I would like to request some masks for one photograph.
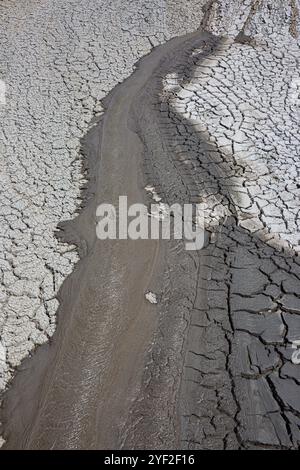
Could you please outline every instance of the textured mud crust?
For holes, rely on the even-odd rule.
[[[62,324],[51,352],[39,352],[25,365],[33,368],[36,390],[30,392],[29,373],[20,374],[8,395],[8,447],[59,448],[158,448],[225,449],[250,448],[298,449],[300,445],[299,364],[294,352],[300,339],[299,186],[299,82],[298,1],[217,1],[199,2],[199,24],[224,39],[206,33],[183,39],[162,58],[136,91],[129,87],[136,74],[107,100],[106,128],[98,127],[99,134],[113,137],[120,146],[114,124],[110,130],[108,123],[119,124],[125,143],[139,137],[144,174],[139,181],[152,186],[165,203],[201,203],[206,213],[207,245],[201,252],[187,252],[180,241],[163,243],[159,288],[155,286],[157,321],[148,318],[144,304],[113,310],[107,298],[122,298],[121,269],[115,269],[109,283],[95,262],[95,254],[103,256],[103,270],[112,268],[102,246],[91,240],[95,235],[89,224],[93,218],[93,196],[81,216],[81,231],[77,233],[84,258],[61,292],[71,311]],[[62,208],[71,189],[54,187],[53,193],[40,190],[46,199],[62,190],[62,199],[47,212],[47,202],[41,202],[47,222],[53,219],[49,247],[41,231],[45,257],[39,256],[39,265],[26,271],[29,282],[43,266],[50,267],[52,293],[48,299],[40,288],[36,300],[31,287],[28,295],[5,292],[3,307],[14,306],[3,318],[0,355],[4,387],[13,369],[38,341],[34,340],[36,318],[24,313],[23,298],[43,303],[53,301],[60,284],[78,259],[68,244],[58,243],[52,234],[57,223],[74,213],[82,179],[77,147],[67,147],[61,142],[51,170],[59,184],[66,178],[74,191],[65,214]],[[133,8],[123,12],[130,25],[116,30],[116,44],[108,32],[107,60],[121,48],[135,51],[124,75],[130,73],[134,59],[168,36],[149,33],[144,23],[137,35],[136,6],[129,2]],[[3,279],[12,279],[8,286],[15,286],[15,254],[40,253],[31,224],[36,207],[33,201],[28,224],[31,245],[23,244],[25,229],[13,227],[10,212],[3,214],[8,226],[21,237],[7,253]],[[40,141],[29,156],[21,185],[35,189],[30,161],[41,161],[44,154],[55,156],[52,146],[40,152],[50,130],[38,130],[46,115],[42,111],[39,119],[33,118]],[[164,25],[173,24],[177,7],[190,28],[194,20],[179,2],[171,2]],[[84,133],[93,114],[101,112],[96,95],[80,132]],[[78,45],[85,41],[86,25],[66,9],[65,14],[79,23]],[[55,303],[50,331],[39,326],[42,343],[54,332]],[[74,116],[79,99],[71,93],[73,105],[66,110],[66,116]],[[66,240],[76,233],[76,224],[64,224]],[[99,12],[97,2],[84,2],[88,12]],[[72,289],[82,274],[84,280],[76,296],[72,295]],[[134,320],[135,328],[130,330],[130,313],[136,309],[141,313]],[[100,144],[96,131],[88,136],[92,147]],[[134,299],[145,294],[138,289],[145,284],[135,284]],[[27,395],[29,403],[38,403],[40,409],[26,410]],[[87,56],[80,61],[78,72],[80,76],[88,60]],[[115,337],[116,330],[126,338],[122,347]],[[124,78],[120,69],[109,86]],[[16,163],[13,159],[22,146],[18,144],[12,153],[12,169]],[[122,7],[115,2],[107,8],[110,13]],[[76,63],[66,58],[68,74]],[[106,158],[113,148],[106,137]],[[8,243],[15,239],[9,231],[3,238]],[[135,176],[137,164],[127,156]],[[131,339],[127,331],[138,333],[138,341]],[[164,12],[165,2],[158,2],[158,12]],[[95,88],[98,92],[99,65],[96,60],[97,78]],[[88,51],[94,51],[95,42],[88,41]],[[61,267],[66,257],[69,261],[65,272]],[[117,102],[123,98],[130,112]],[[114,166],[117,182],[123,180]],[[140,72],[145,74],[150,68],[142,66]],[[26,194],[26,198],[35,201],[34,194]],[[20,144],[26,138],[17,133]],[[16,339],[19,323],[22,335]],[[45,363],[42,373],[38,361]],[[60,175],[59,162],[65,166]],[[167,26],[173,35],[175,26]],[[136,53],[137,37],[141,44]],[[82,116],[84,104],[77,114]],[[5,206],[12,207],[11,198]],[[134,47],[129,40],[134,35]],[[133,356],[138,357],[133,368]],[[142,6],[141,18],[146,17]],[[155,11],[151,5],[149,16]]]

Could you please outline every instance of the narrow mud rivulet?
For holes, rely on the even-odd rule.
[[[205,41],[209,36],[199,32],[169,41],[166,45],[157,47],[148,56],[141,60],[132,76],[113,90],[103,104],[107,109],[99,125],[94,126],[85,140],[84,146],[89,162],[90,172],[93,176],[88,192],[87,205],[76,220],[62,224],[64,240],[79,245],[82,258],[72,275],[66,280],[59,294],[61,302],[57,332],[50,345],[40,347],[31,359],[24,362],[4,399],[1,418],[7,442],[5,448],[35,449],[56,448],[117,448],[121,446],[123,430],[132,401],[138,397],[145,360],[157,323],[156,307],[145,301],[144,293],[148,290],[159,291],[164,259],[164,245],[158,241],[108,240],[104,242],[96,239],[96,207],[102,202],[117,203],[119,195],[127,194],[129,203],[145,201],[145,186],[151,175],[143,175],[143,160],[144,146],[137,134],[131,129],[135,126],[131,111],[132,104],[136,96],[154,73],[158,74],[160,65],[177,60],[181,50],[185,53]],[[178,443],[178,436],[170,430],[169,442]],[[140,440],[147,440],[147,436],[141,436]]]
[[[52,344],[39,349],[30,361],[25,362],[5,397],[3,413],[6,448],[239,449],[298,449],[300,444],[299,355],[300,270],[299,266],[299,120],[297,94],[299,79],[299,47],[295,33],[291,37],[288,11],[278,0],[274,9],[269,2],[238,2],[206,2],[210,10],[214,3],[220,14],[205,14],[204,23],[226,34],[224,39],[200,32],[170,41],[141,60],[132,76],[113,90],[103,103],[107,109],[101,121],[92,128],[84,143],[90,178],[85,208],[75,221],[60,224],[62,240],[78,244],[82,259],[72,276],[68,278],[60,293],[62,303],[57,333]],[[119,194],[127,194],[129,203],[147,201],[146,186],[151,188],[164,204],[202,203],[205,209],[206,244],[201,251],[186,251],[183,241],[99,241],[96,237],[96,208],[101,201],[117,204]],[[148,290],[156,294],[154,305],[144,299]]]

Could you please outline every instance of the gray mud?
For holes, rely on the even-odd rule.
[[[232,181],[245,170],[235,160],[173,106],[169,95],[176,96],[177,86],[187,93],[197,65],[206,58],[214,65],[216,55],[226,55],[226,41],[205,33],[198,33],[171,40],[141,60],[132,76],[113,90],[105,101],[106,111],[101,122],[94,127],[84,142],[90,177],[86,207],[75,221],[62,224],[62,238],[79,246],[82,259],[60,290],[61,305],[58,328],[51,345],[39,348],[32,359],[24,362],[5,398],[3,413],[6,448],[43,449],[100,449],[104,448],[151,449],[236,449],[240,448],[281,449],[297,449],[300,444],[299,366],[291,362],[292,342],[299,337],[299,258],[293,251],[270,246],[262,233],[252,233],[240,223],[239,206]],[[165,203],[192,203],[217,195],[227,212],[211,230],[214,235],[202,251],[186,252],[183,241],[98,241],[95,232],[95,210],[100,202],[117,203],[118,195],[127,194],[130,202],[146,202],[145,184],[152,184]],[[145,301],[144,294],[148,290],[158,293],[159,303],[155,306]],[[168,95],[163,84],[166,77],[175,86]],[[181,109],[189,105],[182,99]]]
[[[144,174],[143,158],[145,149],[143,143],[135,131],[138,127],[139,116],[132,112],[132,107],[138,105],[141,115],[145,114],[145,104],[136,98],[147,83],[157,82],[161,67],[171,66],[172,62],[177,61],[182,50],[184,54],[203,41],[208,36],[197,32],[171,41],[153,50],[148,56],[141,60],[132,76],[114,89],[104,101],[106,111],[100,123],[96,123],[83,142],[84,152],[87,158],[90,178],[85,208],[75,220],[61,223],[59,237],[64,241],[77,244],[82,259],[64,283],[59,293],[60,304],[57,330],[51,344],[40,347],[30,359],[24,361],[4,398],[1,416],[7,449],[85,449],[118,448],[122,445],[129,417],[130,405],[141,399],[143,376],[146,361],[158,324],[156,307],[146,302],[144,295],[147,290],[160,291],[164,269],[165,245],[159,241],[141,240],[99,241],[96,237],[96,208],[101,201],[117,204],[119,195],[127,194],[129,203],[145,202],[145,184],[152,181],[151,173]],[[166,444],[178,444],[179,429],[174,415]],[[134,445],[150,440],[146,429]],[[165,412],[158,403],[155,412],[164,416]],[[149,123],[148,131],[156,132],[155,123]]]

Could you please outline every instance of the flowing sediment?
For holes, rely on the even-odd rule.
[[[101,122],[92,129],[84,143],[91,175],[86,207],[77,220],[62,225],[64,240],[79,245],[82,260],[59,294],[62,302],[58,331],[51,345],[39,349],[32,360],[25,362],[6,397],[4,405],[6,448],[135,448],[158,449],[168,448],[211,449],[263,448],[288,449],[299,447],[299,365],[292,362],[293,343],[299,336],[299,256],[283,237],[278,239],[268,227],[264,209],[254,210],[259,199],[279,201],[267,189],[279,191],[280,180],[264,154],[261,158],[263,165],[255,164],[246,151],[256,133],[248,123],[269,117],[264,107],[258,111],[249,97],[246,108],[243,87],[235,91],[237,74],[247,90],[249,80],[238,67],[243,60],[263,77],[270,72],[263,69],[263,60],[257,65],[256,56],[267,52],[233,40],[219,39],[209,34],[198,33],[173,40],[155,49],[139,63],[133,75],[114,90],[105,101],[106,112]],[[151,184],[167,204],[205,201],[209,216],[206,224],[214,236],[201,252],[185,252],[182,241],[98,241],[95,232],[95,214],[97,205],[102,202],[117,203],[119,194],[128,194],[130,203],[146,201],[145,184]],[[160,303],[155,306],[145,302],[144,294],[147,289],[156,293]],[[295,185],[285,185],[286,201],[293,200]],[[227,132],[231,128],[245,126],[243,133]],[[227,115],[224,129],[223,109]],[[262,98],[269,98],[268,88]],[[230,70],[238,71],[231,78]]]
[[[103,103],[107,109],[100,123],[94,126],[84,141],[84,151],[88,158],[91,178],[88,193],[87,205],[75,220],[62,224],[60,236],[64,241],[77,244],[82,257],[75,270],[64,283],[59,295],[61,303],[57,331],[51,344],[40,347],[31,359],[24,362],[5,397],[2,418],[7,449],[119,448],[124,437],[120,433],[127,420],[131,403],[138,397],[146,357],[158,322],[156,308],[145,301],[144,295],[147,290],[159,291],[164,260],[164,245],[158,241],[132,240],[99,241],[96,237],[96,208],[102,202],[117,204],[119,195],[128,195],[128,204],[145,201],[144,187],[150,175],[143,175],[143,158],[144,146],[137,134],[132,130],[135,125],[131,109],[137,95],[154,74],[159,74],[159,67],[177,58],[181,50],[191,49],[201,42],[208,36],[199,32],[181,38],[177,38],[153,50],[148,56],[141,60],[132,76],[114,89]],[[177,443],[178,437],[172,433],[169,442]]]

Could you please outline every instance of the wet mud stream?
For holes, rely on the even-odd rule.
[[[147,181],[143,172],[144,144],[134,130],[136,124],[131,109],[137,95],[170,55],[202,40],[199,32],[182,38],[177,38],[155,49],[146,57],[141,60],[132,76],[113,90],[104,102],[106,111],[100,123],[94,125],[85,140],[84,147],[91,176],[86,207],[75,220],[61,224],[63,240],[77,244],[81,254],[81,259],[72,275],[65,282],[59,295],[61,301],[56,334],[50,344],[39,348],[31,358],[24,361],[4,399],[2,417],[7,449],[95,449],[120,447],[123,438],[120,434],[126,422],[131,404],[139,394],[145,359],[157,325],[157,308],[145,300],[145,292],[150,289],[155,292],[159,288],[160,276],[163,272],[164,248],[162,242],[147,240],[98,240],[96,236],[96,208],[102,201],[117,205],[119,195],[128,195],[128,204],[145,201],[145,185]],[[143,108],[144,102],[138,105]]]
[[[198,32],[170,41],[156,48],[139,62],[134,73],[110,93],[104,102],[106,112],[90,131],[83,144],[90,175],[86,206],[75,221],[62,223],[60,237],[79,246],[81,261],[61,289],[57,331],[51,343],[38,349],[32,358],[23,363],[4,398],[1,418],[7,449],[186,449],[235,449],[239,448],[294,449],[300,446],[299,364],[293,362],[293,342],[299,339],[299,308],[300,276],[299,259],[292,250],[270,245],[266,231],[247,230],[247,222],[253,218],[240,196],[236,177],[256,178],[255,167],[245,160],[238,164],[233,152],[226,152],[198,124],[206,116],[201,106],[196,120],[187,117],[190,103],[203,95],[198,80],[214,69],[222,57],[226,59],[230,42],[205,33]],[[119,195],[128,195],[128,204],[149,201],[145,185],[152,185],[165,204],[206,202],[209,215],[205,227],[213,235],[200,251],[185,251],[184,240],[98,240],[96,236],[96,208],[102,202],[118,205]],[[158,305],[152,305],[144,298],[148,290],[157,293]],[[218,96],[222,102],[224,90],[220,85]],[[216,101],[212,100],[211,106],[217,109]]]

